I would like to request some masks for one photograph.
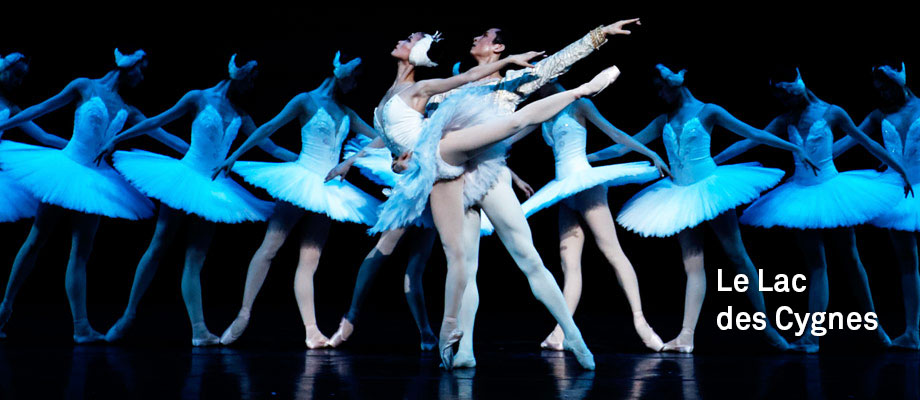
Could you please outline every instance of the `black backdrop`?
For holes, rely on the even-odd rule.
[[[868,72],[875,63],[904,60],[911,72],[917,65],[915,22],[895,4],[882,9],[835,9],[769,3],[746,8],[705,6],[577,4],[543,10],[537,2],[512,2],[492,8],[480,3],[454,9],[426,4],[418,11],[399,13],[392,7],[365,8],[357,4],[332,8],[250,5],[246,7],[141,4],[33,9],[8,8],[0,17],[0,55],[19,50],[31,58],[31,73],[13,100],[24,107],[47,98],[76,77],[98,77],[113,67],[112,48],[147,50],[150,61],[144,84],[123,96],[150,116],[162,111],[189,89],[209,87],[225,77],[228,57],[238,51],[242,60],[257,59],[261,67],[257,85],[245,105],[258,124],[270,118],[295,94],[312,89],[331,73],[331,60],[336,50],[365,59],[358,87],[345,101],[366,119],[392,80],[394,69],[388,53],[397,40],[416,30],[441,30],[447,39],[438,46],[441,66],[425,74],[446,75],[454,62],[472,63],[466,52],[474,37],[493,25],[514,33],[510,51],[540,50],[555,51],[600,24],[635,16],[644,18],[632,37],[617,37],[560,80],[572,87],[613,62],[624,72],[617,84],[594,101],[609,120],[629,133],[638,131],[663,109],[650,82],[657,62],[689,68],[686,84],[700,100],[720,104],[744,121],[761,128],[780,111],[767,86],[767,73],[779,67],[800,66],[807,85],[821,98],[845,108],[858,123],[877,103]],[[90,317],[100,330],[107,327],[127,300],[134,269],[153,231],[153,220],[134,222],[104,219],[89,266]],[[203,275],[205,305],[212,330],[219,333],[238,306],[248,261],[263,236],[264,224],[243,224],[219,227]],[[645,239],[619,229],[620,240],[638,273],[646,311],[653,324],[668,324],[676,333],[683,297],[683,273],[676,239]],[[334,224],[315,278],[320,327],[330,334],[347,305],[359,262],[375,242],[355,224]],[[528,312],[549,322],[549,317],[529,293],[527,284],[495,237],[483,239],[479,278],[483,319],[500,319],[504,312]],[[856,232],[884,327],[894,334],[903,328],[901,297],[896,266],[885,230],[861,226]],[[62,225],[43,251],[37,267],[20,294],[17,304],[44,305],[50,314],[41,318],[69,321],[62,282],[69,246],[67,229]],[[611,269],[589,239],[584,256],[585,288],[577,319],[604,318],[629,312]],[[772,273],[800,273],[804,266],[791,231],[743,228],[742,233],[755,264]],[[281,250],[254,310],[278,309],[284,326],[299,327],[291,285],[297,253],[295,238]],[[392,326],[411,334],[412,326],[401,292],[405,251],[398,251],[377,283],[366,313],[390,312],[400,320]],[[182,257],[179,246],[172,247],[139,311],[159,306],[167,308],[175,326],[187,325],[178,288]],[[536,133],[515,147],[509,162],[536,189],[553,177],[552,153]],[[705,234],[710,291],[700,327],[712,329],[714,314],[729,305],[748,310],[744,297],[715,292],[715,268],[729,266],[711,233]],[[548,267],[560,279],[556,210],[548,209],[530,219],[534,240]],[[442,253],[434,251],[425,279],[430,314],[439,322],[445,268]],[[29,221],[1,225],[0,274],[6,277],[16,252],[29,229]],[[848,287],[831,256],[831,310],[852,311]],[[71,129],[73,105],[36,121],[47,130],[67,138]],[[791,172],[790,154],[760,147],[736,161],[756,160]],[[873,168],[880,164],[859,147],[838,159],[838,169]],[[278,131],[272,139],[295,152],[300,148],[296,125]],[[767,306],[791,305],[804,312],[804,295],[769,294]],[[611,189],[610,203],[614,213],[637,187]],[[740,138],[721,129],[713,133],[714,153]],[[140,138],[121,145],[174,153],[150,139]],[[589,151],[610,145],[608,138],[592,127],[589,131]],[[354,170],[347,178],[373,194],[381,191]],[[167,126],[168,130],[188,140],[189,117]],[[253,150],[245,158],[268,160],[260,150]],[[4,138],[23,139],[23,135],[13,129]],[[659,140],[650,146],[664,156]],[[541,339],[542,331],[529,335]]]

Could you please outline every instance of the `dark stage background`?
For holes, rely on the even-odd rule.
[[[144,48],[150,58],[145,83],[123,96],[149,116],[168,108],[187,90],[209,87],[225,77],[230,54],[260,62],[257,86],[244,105],[259,125],[269,119],[294,95],[314,88],[331,73],[334,51],[342,50],[346,59],[361,55],[365,63],[358,87],[345,101],[366,119],[393,79],[394,65],[387,54],[396,42],[415,30],[441,30],[447,39],[436,46],[439,66],[425,76],[445,76],[454,62],[473,65],[467,53],[473,37],[490,27],[500,27],[513,34],[510,52],[559,49],[600,24],[636,16],[644,18],[631,37],[615,37],[598,52],[578,64],[560,82],[573,87],[609,64],[617,64],[624,73],[616,84],[594,100],[605,116],[621,129],[634,134],[663,110],[651,82],[656,62],[689,69],[686,84],[700,100],[720,104],[751,125],[763,127],[781,110],[770,94],[767,75],[776,68],[800,66],[805,82],[820,98],[845,108],[858,124],[878,103],[870,79],[870,67],[880,62],[905,60],[911,77],[918,64],[914,18],[890,6],[885,9],[822,9],[772,3],[723,8],[609,3],[561,4],[551,8],[538,2],[479,3],[455,10],[424,5],[419,12],[395,13],[392,8],[367,9],[357,3],[324,10],[306,3],[296,7],[260,4],[260,9],[228,5],[176,7],[137,3],[96,11],[72,8],[18,10],[15,6],[0,15],[0,55],[19,50],[31,58],[31,73],[13,101],[24,107],[46,99],[75,77],[99,77],[114,66],[111,50]],[[479,280],[481,296],[480,319],[491,327],[479,340],[516,338],[538,344],[553,326],[551,318],[531,295],[526,282],[495,236],[482,240]],[[101,224],[89,268],[90,320],[98,330],[108,329],[126,303],[136,265],[153,232],[154,220],[135,222],[106,219]],[[72,332],[63,281],[69,246],[68,229],[62,224],[41,254],[37,267],[18,297],[17,310],[7,328],[11,338],[50,337],[66,343]],[[646,315],[665,340],[679,331],[684,279],[677,239],[644,239],[619,228],[620,241],[638,273]],[[218,335],[231,322],[240,301],[248,261],[262,239],[264,223],[219,226],[202,277],[208,326]],[[374,242],[363,226],[341,223],[333,225],[315,280],[319,328],[331,335],[347,306],[359,264]],[[611,343],[612,332],[630,331],[629,310],[611,269],[589,238],[584,255],[584,292],[575,320],[585,325],[587,341],[639,351],[641,342],[628,333],[626,342]],[[303,338],[292,289],[297,240],[293,236],[277,257],[255,307],[250,330],[243,340],[298,344]],[[886,231],[860,226],[856,231],[882,324],[894,336],[903,330],[900,283]],[[187,342],[188,322],[178,289],[183,247],[175,245],[166,257],[140,308],[138,322],[177,342]],[[363,315],[382,315],[392,323],[369,322],[358,329],[353,340],[372,344],[374,330],[406,335],[402,344],[413,347],[418,339],[401,290],[406,253],[401,247],[378,280]],[[697,348],[716,351],[715,338],[755,339],[755,332],[716,333],[715,314],[732,304],[736,310],[751,310],[743,295],[716,292],[716,268],[730,268],[713,235],[707,231],[706,253],[710,290],[700,323]],[[805,267],[791,231],[741,228],[754,263],[769,274],[803,272]],[[537,132],[517,145],[508,163],[536,189],[554,177],[552,154]],[[549,269],[560,279],[556,208],[530,218],[534,240]],[[445,270],[442,252],[434,251],[425,278],[431,321],[440,321]],[[0,226],[0,284],[30,226],[29,220]],[[855,311],[847,281],[830,256],[831,311]],[[734,161],[756,161],[791,172],[791,155],[771,148],[759,148]],[[37,120],[43,128],[66,138],[71,134],[73,105]],[[838,169],[875,168],[879,162],[857,147],[838,159]],[[768,308],[788,305],[805,312],[804,294],[766,294]],[[292,151],[299,151],[298,127],[293,123],[277,132],[272,139]],[[639,187],[611,188],[610,203],[614,213]],[[713,132],[714,154],[741,137],[723,130]],[[612,142],[594,127],[589,129],[589,152],[607,146]],[[512,312],[532,321],[538,329],[522,331],[503,319]],[[122,144],[177,155],[150,139],[139,138]],[[371,193],[380,194],[380,189],[352,170],[347,179]],[[166,126],[169,131],[188,140],[190,117]],[[252,150],[245,159],[269,160],[261,150]],[[4,138],[27,141],[19,131],[12,130]],[[660,140],[649,146],[665,157]],[[26,318],[26,309],[41,311]],[[42,320],[40,327],[26,321]],[[622,160],[642,159],[633,154]]]

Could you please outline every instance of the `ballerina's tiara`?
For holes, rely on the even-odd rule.
[[[0,55],[0,72],[2,72],[7,68],[16,63],[26,58],[22,54],[17,52],[13,52],[4,57]]]
[[[360,57],[352,59],[346,63],[342,64],[341,61],[341,55],[339,51],[337,51],[333,63],[334,68],[333,75],[338,79],[342,79],[349,76],[353,74],[355,69],[360,65],[362,61]]]
[[[657,64],[656,67],[660,74],[661,78],[671,86],[682,86],[684,81],[684,77],[687,70],[683,69],[676,73],[672,71],[667,67],[662,64]]]
[[[443,39],[440,32],[436,31],[434,35],[425,34],[423,38],[417,41],[410,52],[409,61],[412,65],[426,67],[436,67],[438,64],[430,60],[427,53],[433,43],[437,42]]]
[[[895,70],[889,65],[883,65],[879,67],[873,68],[881,71],[888,77],[896,83],[901,86],[906,86],[906,68],[904,62],[902,62],[901,67],[899,71]]]
[[[229,62],[228,67],[229,75],[232,80],[236,80],[243,79],[253,71],[258,64],[255,60],[251,60],[239,68],[236,63],[236,58],[237,54],[233,54]]]
[[[129,68],[133,66],[142,59],[147,55],[143,50],[139,49],[133,53],[129,55],[123,55],[117,47],[114,51],[115,63],[120,68]]]
[[[774,83],[771,81],[772,85],[787,92],[797,94],[804,93],[806,88],[799,69],[800,68],[796,67],[796,79],[792,82],[780,82]]]

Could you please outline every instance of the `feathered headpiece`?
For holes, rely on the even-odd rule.
[[[774,83],[771,81],[772,85],[789,93],[798,95],[806,93],[806,87],[800,73],[799,68],[796,68],[796,79],[792,82],[778,82]]]
[[[432,67],[438,66],[438,64],[430,60],[427,53],[429,51],[431,44],[442,40],[441,33],[436,31],[434,35],[425,34],[423,38],[417,41],[410,52],[409,61],[413,66]]]
[[[355,69],[360,65],[362,61],[360,57],[352,59],[346,63],[342,64],[341,61],[341,55],[339,51],[337,51],[333,63],[334,68],[333,75],[338,79],[342,79],[349,76],[353,74]]]
[[[657,64],[656,66],[662,79],[670,86],[678,87],[683,85],[686,69],[682,69],[677,73],[675,73],[668,68],[662,64]]]
[[[0,72],[2,72],[9,67],[25,58],[22,54],[17,52],[13,52],[4,57],[0,55]]]
[[[236,63],[236,58],[237,54],[233,54],[229,62],[228,67],[229,75],[231,79],[236,80],[242,79],[249,75],[255,68],[258,64],[255,60],[251,60],[239,68]]]
[[[901,67],[899,71],[887,65],[883,65],[872,69],[879,70],[885,74],[889,78],[900,86],[906,86],[906,68],[904,62],[902,62]]]
[[[117,47],[114,51],[115,63],[120,68],[129,68],[133,66],[142,59],[147,55],[143,50],[139,49],[133,53],[129,55],[123,55]]]

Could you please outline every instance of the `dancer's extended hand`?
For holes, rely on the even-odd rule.
[[[97,155],[94,159],[95,164],[98,165],[109,155],[114,152],[115,143],[110,139],[102,148],[102,149]]]
[[[512,174],[512,182],[519,190],[523,192],[526,198],[530,198],[535,192],[533,188],[525,181],[515,174]]]
[[[666,162],[657,156],[653,159],[653,163],[657,169],[661,178],[669,177],[667,178],[673,178],[670,170]]]
[[[507,60],[509,63],[518,65],[527,68],[534,68],[534,65],[530,64],[530,60],[536,57],[543,55],[546,52],[542,51],[531,51],[525,53],[512,55],[507,58]]]
[[[337,177],[341,180],[344,180],[344,178],[347,174],[353,164],[354,160],[350,158],[343,161],[331,169],[326,176],[324,182],[328,182],[333,179]]]
[[[635,23],[637,25],[641,25],[641,22],[639,18],[632,18],[634,19],[621,20],[609,25],[602,27],[603,32],[607,35],[630,35],[631,31],[627,29],[624,29],[624,26]]]
[[[232,168],[235,163],[236,159],[232,158],[227,158],[219,167],[215,168],[211,176],[211,179],[214,180],[222,173],[229,174]]]

